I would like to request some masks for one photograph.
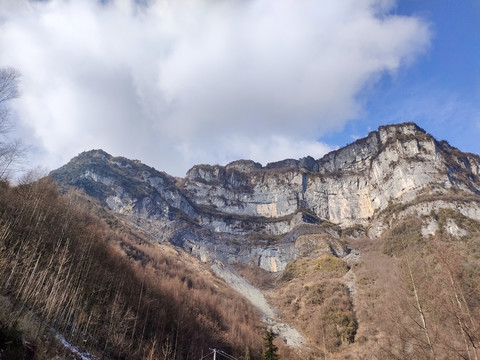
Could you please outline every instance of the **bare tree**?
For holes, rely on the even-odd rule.
[[[9,101],[19,97],[20,94],[18,88],[20,73],[16,70],[12,68],[5,68],[0,70],[0,134],[4,135],[11,130],[11,123],[10,121],[8,107],[6,106]]]
[[[19,97],[20,93],[18,87],[20,77],[20,73],[16,70],[12,68],[4,68],[0,70],[0,180],[6,180],[8,176],[8,173],[12,166],[24,156],[25,152],[25,148],[19,140],[11,140],[7,137],[13,128],[8,105],[9,101]]]

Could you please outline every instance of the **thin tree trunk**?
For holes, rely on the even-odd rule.
[[[427,324],[425,316],[423,309],[419,300],[418,292],[416,287],[413,275],[408,259],[407,260],[407,266],[414,293],[415,299],[417,305],[417,309],[420,315],[423,327],[422,330],[424,331],[430,351],[434,360],[436,358],[433,346],[430,337],[427,326]]]

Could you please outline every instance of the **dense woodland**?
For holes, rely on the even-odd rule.
[[[58,351],[64,351],[55,342],[52,334],[57,332],[83,348],[112,359],[196,359],[207,353],[211,346],[240,357],[247,347],[253,359],[261,357],[264,329],[256,312],[245,300],[206,270],[203,265],[178,253],[169,246],[153,245],[132,230],[117,224],[117,231],[113,230],[102,220],[89,213],[75,191],[60,197],[54,184],[45,178],[39,181],[13,187],[2,181],[0,191],[0,347],[3,352],[2,359],[23,359],[25,353],[34,354],[34,359],[49,359]],[[16,335],[24,340],[16,343]]]

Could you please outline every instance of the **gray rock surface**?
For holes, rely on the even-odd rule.
[[[412,214],[426,215],[438,208],[458,209],[464,216],[480,220],[480,208],[476,197],[480,192],[480,158],[476,155],[463,153],[444,142],[440,142],[413,123],[383,126],[366,137],[316,160],[308,156],[299,160],[290,159],[268,164],[264,167],[250,160],[239,160],[226,165],[198,165],[189,170],[184,179],[176,179],[134,160],[112,156],[100,150],[94,150],[80,154],[68,164],[52,173],[52,178],[61,184],[83,188],[88,194],[96,197],[112,210],[135,221],[140,221],[161,241],[172,241],[205,261],[220,257],[227,263],[239,262],[255,264],[269,271],[282,271],[288,262],[296,258],[298,252],[294,245],[295,237],[288,235],[303,224],[330,224],[330,234],[336,236],[350,227],[369,227],[369,236],[378,237],[388,228],[393,220]],[[392,214],[387,211],[394,204],[403,204],[402,214]],[[448,230],[457,237],[464,233],[451,223]],[[440,199],[456,192],[462,194],[462,201],[456,201],[455,196],[446,200]],[[435,232],[435,225],[431,223],[424,226],[424,234]],[[465,201],[470,194],[474,201]]]

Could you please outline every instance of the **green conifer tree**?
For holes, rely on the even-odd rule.
[[[277,334],[273,332],[274,331],[270,329],[270,331],[269,329],[264,337],[265,345],[266,349],[263,356],[264,360],[280,360],[280,355],[276,352],[278,351],[278,347],[274,344],[273,345],[273,340],[276,338]]]

